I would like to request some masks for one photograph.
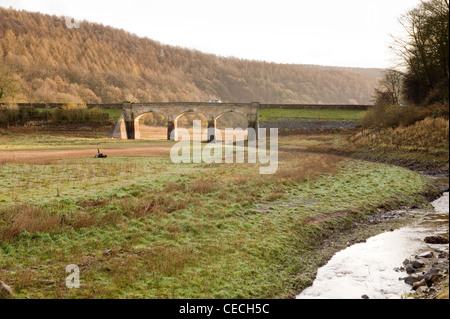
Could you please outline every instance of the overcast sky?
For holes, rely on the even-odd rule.
[[[0,0],[0,6],[71,17],[120,28],[140,36],[145,37],[167,44],[194,49],[223,56],[231,56],[248,59],[284,63],[329,65],[333,66],[376,67],[385,68],[393,65],[393,55],[388,48],[392,41],[390,34],[398,35],[401,31],[398,21],[399,16],[418,4],[420,0],[170,0],[132,0],[122,1],[108,0]]]

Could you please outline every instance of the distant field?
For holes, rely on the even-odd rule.
[[[320,119],[329,119],[352,120],[359,120],[363,116],[366,111],[356,110],[330,110],[296,109],[262,109],[259,111],[260,117],[260,121],[266,121],[271,119],[284,118],[297,118]]]
[[[118,120],[122,114],[122,108],[101,108],[103,112],[108,113],[110,117],[111,120]],[[42,111],[47,110],[49,109],[43,108],[37,108],[38,111]]]
[[[359,120],[363,116],[366,111],[356,110],[319,110],[297,109],[261,109],[259,112],[261,121],[266,121],[270,119],[283,118],[297,118],[320,119],[328,119],[351,120]],[[104,112],[108,113],[111,119],[118,120],[122,113],[122,109],[104,109]]]
[[[110,119],[115,120],[119,120],[122,114],[122,109],[120,108],[113,108],[115,109],[110,108],[101,109],[104,111],[104,112],[109,114],[110,118]]]
[[[259,112],[261,121],[266,121],[271,119],[284,118],[295,118],[318,119],[326,119],[349,120],[359,120],[363,116],[366,111],[356,110],[335,110],[299,109],[260,109]],[[115,121],[121,118],[122,112],[122,108],[106,108],[101,110],[109,114],[111,120]],[[41,110],[46,110],[44,109],[38,109]]]

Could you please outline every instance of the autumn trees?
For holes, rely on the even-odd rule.
[[[358,70],[317,66],[280,64],[221,57],[183,48],[169,46],[110,27],[81,21],[80,28],[66,28],[65,18],[0,8],[0,64],[9,66],[23,91],[13,99],[17,102],[105,103],[119,103],[126,100],[136,102],[191,101],[208,101],[214,97],[229,102],[293,103],[369,104],[376,81],[375,77],[362,74]]]
[[[19,94],[21,90],[21,85],[17,75],[14,72],[12,68],[5,64],[0,61],[0,101],[13,102],[15,100],[10,98]]]

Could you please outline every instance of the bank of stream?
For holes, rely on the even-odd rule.
[[[419,281],[427,273],[439,265],[441,274],[448,274],[448,244],[431,244],[424,241],[424,237],[435,236],[440,236],[448,239],[449,231],[449,193],[445,192],[441,197],[432,203],[434,210],[413,210],[390,212],[385,215],[409,215],[414,217],[415,222],[407,226],[371,237],[364,242],[355,244],[335,254],[324,267],[319,268],[316,278],[312,286],[305,289],[298,295],[296,299],[311,299],[315,298],[338,299],[358,299],[362,298],[379,299],[395,299],[407,297],[414,292],[411,280]],[[414,260],[423,264],[415,269],[406,269]],[[420,290],[426,293],[434,292],[425,283]]]

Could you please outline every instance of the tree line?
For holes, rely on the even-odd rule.
[[[382,126],[391,127],[401,125],[406,126],[428,117],[444,117],[448,119],[449,111],[449,0],[429,0],[422,1],[414,8],[408,11],[398,19],[405,32],[404,36],[395,36],[391,48],[400,58],[399,64],[386,71],[375,92],[375,107],[361,120],[364,127]]]
[[[218,98],[225,102],[295,103],[340,104],[369,104],[380,73],[378,69],[363,69],[284,64],[246,60],[230,57],[223,57],[183,48],[165,45],[147,38],[141,38],[128,32],[107,26],[81,21],[79,28],[66,28],[65,18],[17,10],[0,8],[0,101],[30,102],[95,103],[112,103],[125,101],[138,102],[203,101]]]

